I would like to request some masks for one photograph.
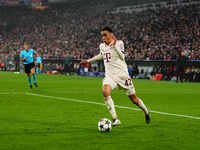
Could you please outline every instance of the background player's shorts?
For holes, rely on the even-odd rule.
[[[35,64],[34,63],[30,63],[28,64],[24,64],[25,73],[31,73],[31,69],[35,67]]]
[[[111,86],[112,90],[116,88],[117,86],[121,89],[125,91],[127,95],[132,95],[136,93],[132,80],[130,77],[131,76],[124,75],[126,76],[120,76],[116,77],[115,81],[113,78],[112,78],[108,76],[106,76],[103,80],[103,85],[107,85],[106,84]]]

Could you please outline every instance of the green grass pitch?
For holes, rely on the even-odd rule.
[[[29,89],[26,77],[23,73],[19,74],[0,72],[0,150],[199,150],[200,146],[200,83],[175,83],[162,81],[158,82],[147,80],[134,80],[137,94],[151,110],[156,111],[197,117],[195,118],[187,118],[183,116],[174,116],[152,113],[152,121],[150,125],[145,124],[143,112],[129,109],[115,108],[122,123],[121,126],[113,128],[111,132],[107,133],[100,133],[97,128],[97,124],[100,119],[105,117],[111,119],[110,115],[106,107],[101,105],[90,103],[84,103],[84,101],[89,102],[104,103],[102,93],[101,95],[102,78],[93,78],[73,76],[53,75],[38,75],[37,77],[39,88]],[[123,91],[117,89],[113,91],[112,96],[116,105],[137,108],[130,101]],[[33,96],[31,93],[38,94]]]

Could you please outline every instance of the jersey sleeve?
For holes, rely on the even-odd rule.
[[[124,44],[123,41],[118,41],[115,45],[114,49],[117,53],[121,60],[124,60],[125,58]]]
[[[21,51],[20,54],[20,58],[25,58],[23,51]]]
[[[34,54],[35,56],[36,52],[33,48],[32,50],[33,56]]]

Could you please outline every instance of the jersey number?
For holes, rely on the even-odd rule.
[[[106,62],[110,62],[111,56],[111,54],[109,53],[104,53],[104,60],[106,60]]]
[[[131,86],[132,84],[132,80],[131,79],[127,79],[125,82],[125,86]]]

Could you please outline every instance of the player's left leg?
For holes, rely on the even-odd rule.
[[[24,69],[28,79],[28,82],[31,89],[32,87],[31,74],[30,65],[31,64],[24,64]]]
[[[135,95],[137,94],[132,94],[128,96],[131,101],[135,104],[141,109],[142,109],[145,114],[145,119],[147,124],[150,123],[150,112],[147,108],[143,102],[140,98]]]
[[[131,78],[129,77],[128,76],[127,80],[123,81],[125,80],[119,80],[118,84],[124,89],[125,89],[126,93],[131,101],[135,104],[141,109],[142,109],[145,114],[146,123],[150,123],[150,112],[147,108],[143,102],[140,98],[136,96],[136,93],[134,85]]]
[[[35,68],[33,68],[35,67],[31,68],[32,78],[33,76],[33,82],[35,86],[35,87],[39,87],[38,86],[36,82],[36,81]]]

